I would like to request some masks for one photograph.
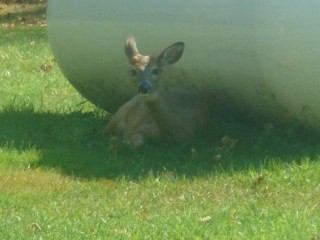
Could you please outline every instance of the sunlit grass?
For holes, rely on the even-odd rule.
[[[81,103],[84,101],[79,95],[64,78],[58,68],[51,51],[50,50],[46,35],[46,29],[34,29],[28,30],[23,28],[19,28],[14,30],[4,29],[0,30],[2,36],[0,40],[0,54],[1,70],[0,75],[1,93],[2,97],[0,101],[3,109],[7,105],[20,106],[33,106],[35,110],[48,111],[66,109]]]
[[[317,236],[319,219],[319,191],[318,176],[314,175],[314,167],[318,172],[320,167],[307,161],[300,165],[285,166],[280,163],[260,171],[258,176],[256,170],[249,170],[241,172],[212,174],[211,176],[188,178],[166,171],[156,175],[151,172],[146,176],[136,181],[130,181],[125,178],[120,178],[116,180],[105,179],[93,180],[83,180],[67,176],[61,176],[58,172],[38,169],[10,170],[1,173],[2,180],[0,187],[2,193],[0,199],[2,204],[1,213],[3,217],[0,223],[5,230],[1,234],[5,237],[19,238],[42,237],[54,239],[59,238],[93,238],[104,239],[109,237],[114,238],[152,239],[175,238],[179,239],[210,238],[228,239],[233,238],[258,239],[282,238],[293,239],[303,239],[307,236]],[[259,183],[255,184],[259,176],[264,178]],[[15,229],[14,233],[9,229]]]
[[[320,238],[320,142],[319,134],[302,128],[295,124],[281,127],[272,124],[266,129],[263,122],[245,122],[226,116],[215,116],[212,128],[204,139],[177,146],[152,144],[137,151],[129,148],[116,148],[108,143],[108,137],[102,134],[109,115],[82,98],[64,78],[51,52],[44,25],[26,26],[18,23],[14,26],[1,25],[0,30],[0,212],[0,239],[310,239],[315,240]],[[5,23],[16,20],[5,18]],[[228,134],[229,140],[221,141]]]

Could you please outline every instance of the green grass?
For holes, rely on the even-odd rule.
[[[27,27],[18,23],[13,28],[6,24],[16,20],[9,18],[0,18],[5,24],[0,27],[0,216],[0,239],[305,239],[316,240],[320,238],[320,134],[302,128],[297,124],[266,129],[260,121],[248,122],[226,115],[214,118],[212,128],[204,139],[178,146],[151,144],[137,151],[127,148],[115,149],[101,133],[109,115],[83,99],[71,86],[63,76],[53,58],[48,41],[45,27],[36,25]],[[219,143],[225,134],[240,141],[234,146]],[[30,18],[38,17],[38,10]]]

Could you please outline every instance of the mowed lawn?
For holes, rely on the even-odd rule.
[[[3,1],[0,6],[0,239],[303,239],[320,240],[320,133],[302,128],[297,122],[279,126],[269,121],[257,120],[250,122],[231,115],[215,115],[207,135],[202,139],[181,145],[152,144],[136,151],[129,148],[116,148],[102,132],[110,115],[94,106],[78,94],[61,73],[49,46],[45,16],[46,1]]]

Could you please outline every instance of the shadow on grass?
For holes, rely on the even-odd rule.
[[[87,113],[75,112],[68,114],[37,113],[32,110],[7,110],[0,112],[0,143],[2,148],[13,149],[20,151],[35,149],[39,150],[41,157],[33,166],[51,169],[55,169],[66,175],[70,175],[81,178],[110,178],[114,179],[124,176],[134,180],[143,177],[151,172],[155,174],[166,171],[182,176],[190,177],[206,175],[216,171],[237,171],[250,168],[260,168],[269,160],[273,160],[285,162],[298,162],[305,157],[311,160],[317,159],[320,152],[320,139],[319,135],[302,129],[298,127],[278,128],[269,129],[267,133],[261,125],[245,124],[239,121],[222,119],[218,120],[216,129],[211,136],[205,139],[182,145],[149,145],[137,151],[126,148],[116,151],[108,142],[107,137],[100,134],[107,120],[98,113]],[[221,148],[220,139],[227,134],[240,142],[231,148]]]

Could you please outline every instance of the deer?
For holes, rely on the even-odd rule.
[[[185,89],[168,88],[164,86],[163,82],[160,76],[164,68],[177,62],[182,56],[185,46],[184,42],[177,42],[166,48],[156,57],[141,54],[138,49],[134,35],[126,38],[125,47],[125,53],[132,68],[131,73],[134,85],[138,93],[118,109],[107,125],[106,129],[106,133],[117,137],[123,142],[136,148],[141,146],[150,141],[179,143],[187,141],[204,129],[208,121],[208,105],[204,98],[198,92]]]

